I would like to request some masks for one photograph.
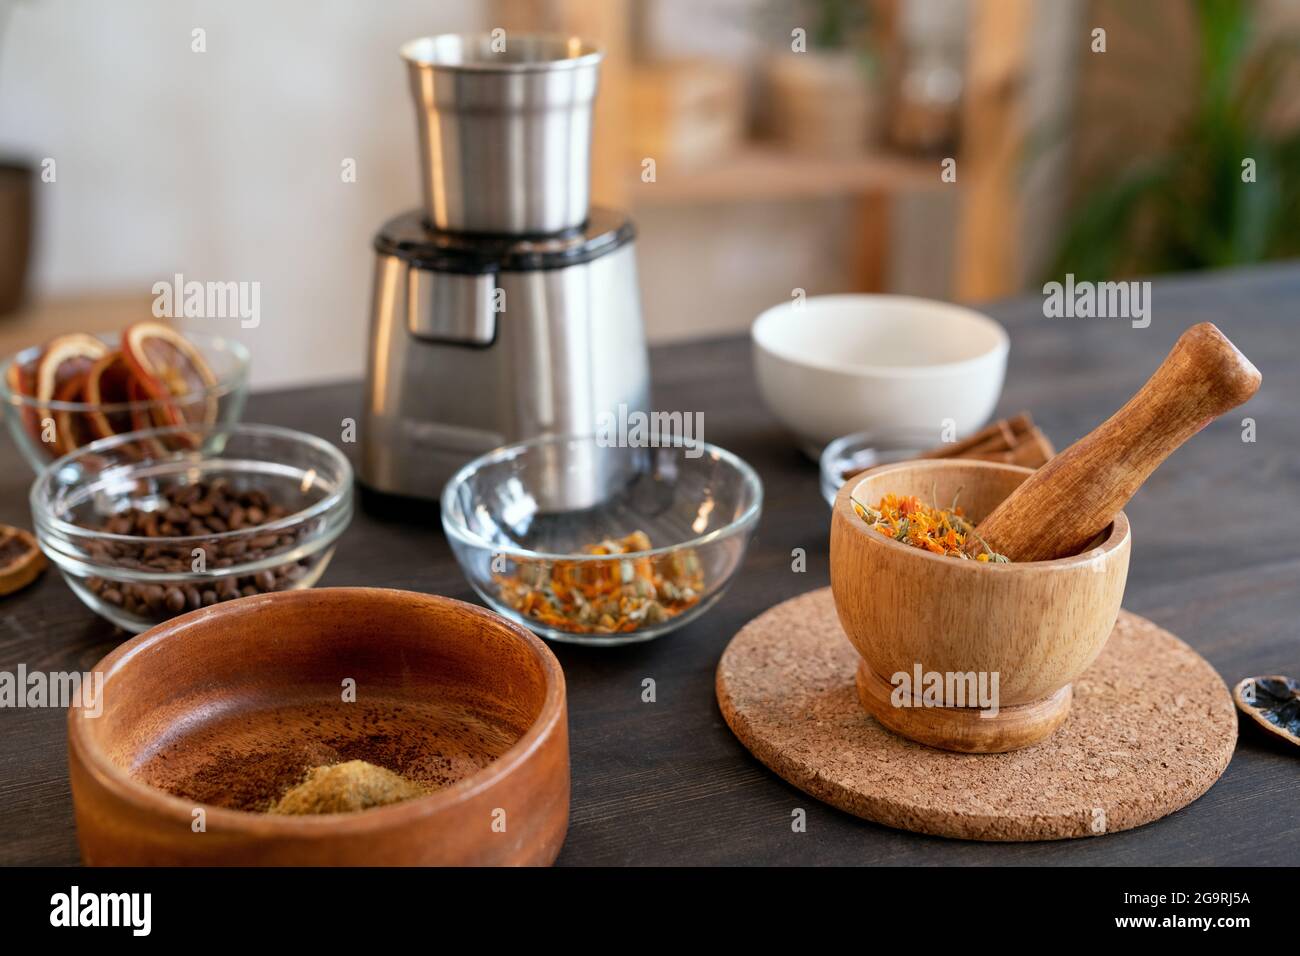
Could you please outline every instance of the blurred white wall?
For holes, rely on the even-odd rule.
[[[414,118],[398,48],[403,40],[423,33],[481,29],[492,5],[483,0],[2,0],[13,11],[0,44],[0,153],[56,160],[57,182],[39,186],[34,286],[37,296],[132,292],[146,299],[153,284],[181,272],[187,279],[260,282],[261,325],[242,330],[237,319],[194,319],[192,324],[241,338],[254,352],[253,382],[257,388],[359,376],[363,370],[371,264],[370,239],[383,219],[419,204]],[[844,236],[851,230],[848,199],[798,203],[734,204],[635,210],[641,229],[639,254],[647,330],[652,341],[741,332],[764,307],[787,299],[796,285],[813,294],[844,290],[852,279]],[[755,34],[785,28],[755,0],[654,0],[639,37],[642,50],[752,60],[764,47]],[[895,268],[892,285],[907,291],[941,294],[947,283],[935,267],[934,223],[905,213],[899,222],[924,221],[920,275]],[[342,182],[341,162],[356,159],[357,182]],[[194,29],[205,30],[206,53],[192,52]]]
[[[403,40],[423,33],[473,29],[478,25],[475,0],[188,0],[27,0],[14,4],[0,51],[0,152],[56,161],[57,181],[39,187],[35,293],[135,291],[146,297],[153,283],[180,271],[187,279],[260,281],[262,325],[242,331],[237,320],[205,319],[253,347],[256,386],[355,376],[362,369],[371,263],[370,238],[385,217],[419,204],[413,113],[397,48]],[[356,159],[357,182],[344,183],[340,174],[344,158]],[[206,53],[192,52],[192,29],[206,30]]]

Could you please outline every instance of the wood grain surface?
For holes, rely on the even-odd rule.
[[[758,401],[746,339],[735,338],[652,351],[657,409],[704,412],[705,438],[745,457],[767,486],[764,516],[739,578],[716,608],[697,622],[662,640],[618,650],[556,646],[568,685],[573,786],[570,830],[558,863],[569,864],[1293,864],[1300,858],[1300,805],[1294,795],[1300,768],[1292,749],[1253,726],[1243,726],[1236,755],[1221,781],[1195,804],[1153,825],[1084,842],[992,845],[919,836],[862,821],[816,801],[785,783],[752,758],[725,726],[714,698],[714,673],[723,648],[743,624],[779,601],[828,584],[829,508],[820,497],[816,470]],[[1209,660],[1229,685],[1248,675],[1300,672],[1300,509],[1300,331],[1300,267],[1279,266],[1154,282],[1151,327],[1137,330],[1122,320],[1044,318],[1039,294],[988,307],[1013,336],[1006,385],[996,415],[1027,409],[1059,448],[1094,428],[1140,387],[1183,330],[1199,321],[1214,321],[1260,369],[1266,384],[1257,396],[1174,453],[1127,505],[1134,540],[1125,606],[1178,635]],[[68,784],[63,712],[51,709],[0,709],[0,863],[76,863],[77,854]],[[418,515],[357,513],[322,584],[411,588],[473,600],[428,504]],[[54,572],[0,603],[0,668],[87,669],[124,638],[80,605]],[[359,417],[360,386],[349,384],[253,396],[245,418],[303,429],[338,441],[343,417]],[[6,436],[0,439],[0,522],[30,526],[26,494],[32,478]],[[1256,421],[1257,442],[1243,444],[1241,418]],[[792,810],[807,811],[807,832],[792,832]],[[792,549],[806,549],[806,571],[792,571]],[[644,680],[654,679],[655,702],[643,702]],[[253,336],[280,334],[268,321]]]

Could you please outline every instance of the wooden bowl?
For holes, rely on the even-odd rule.
[[[543,643],[526,630],[487,610],[448,598],[395,590],[359,588],[288,591],[232,601],[172,619],[123,644],[96,666],[105,676],[100,700],[70,709],[68,726],[71,785],[83,861],[95,865],[262,864],[281,865],[452,865],[551,864],[567,831],[570,789],[565,684],[559,663]],[[346,814],[279,816],[237,808],[268,805],[310,765],[362,758],[440,790],[405,802]]]
[[[1068,716],[1072,682],[1096,659],[1115,624],[1125,586],[1130,550],[1129,523],[1122,512],[1093,545],[1078,555],[1053,561],[995,564],[931,554],[873,531],[854,513],[850,497],[872,507],[889,492],[947,505],[958,490],[967,518],[977,523],[1033,471],[1017,466],[966,460],[916,460],[873,468],[843,485],[834,504],[831,535],[831,584],[841,626],[861,656],[857,684],[862,705],[883,724],[899,734],[932,746],[968,752],[1000,752],[1030,745],[1048,736]],[[970,674],[991,693],[995,679],[997,708],[963,705],[952,690],[972,688]],[[933,675],[943,675],[946,693],[926,703],[922,691]]]

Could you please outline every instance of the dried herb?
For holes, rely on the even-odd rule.
[[[518,561],[514,575],[497,574],[496,580],[502,601],[518,613],[541,624],[570,633],[628,633],[649,625],[659,624],[699,603],[704,587],[703,569],[697,556],[690,548],[652,557],[637,553],[652,550],[650,538],[640,530],[619,539],[608,539],[584,548],[582,554],[611,557],[611,561]]]
[[[968,536],[972,536],[984,548],[973,560],[996,563],[1010,563],[1008,558],[992,551],[957,505],[960,487],[948,509],[925,504],[916,496],[885,495],[874,508],[850,498],[856,514],[874,530],[897,541],[940,555],[970,559],[965,549]],[[932,499],[938,496],[932,491]]]

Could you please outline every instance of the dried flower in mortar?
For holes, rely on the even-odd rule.
[[[857,515],[874,530],[892,539],[935,554],[966,559],[971,559],[965,550],[965,542],[972,534],[984,548],[973,560],[997,563],[1009,563],[1005,556],[993,552],[964,517],[963,509],[956,504],[960,489],[948,508],[927,505],[915,496],[885,495],[873,509],[851,497],[850,501]]]
[[[650,539],[643,531],[636,531],[621,539],[609,539],[583,548],[582,554],[612,557],[610,561],[557,561],[549,565],[543,561],[519,560],[514,575],[497,574],[496,579],[502,601],[522,615],[543,625],[571,633],[625,633],[663,622],[698,603],[704,587],[703,570],[697,556],[690,548],[654,557],[642,555],[621,560],[617,557],[652,550]]]

